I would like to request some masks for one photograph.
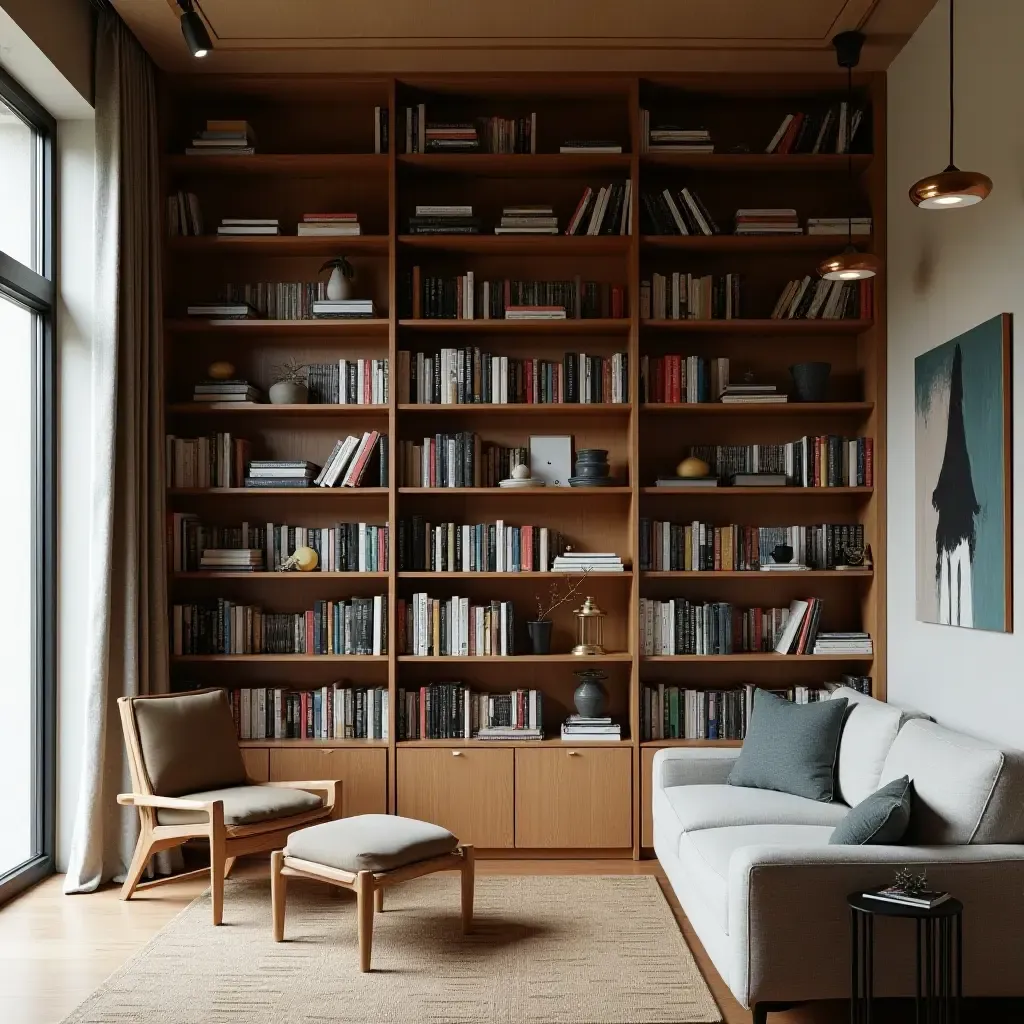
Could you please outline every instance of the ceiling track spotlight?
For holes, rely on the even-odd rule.
[[[823,260],[818,267],[819,274],[826,280],[855,281],[874,277],[880,268],[880,262],[874,254],[857,251],[852,240],[852,226],[854,198],[853,193],[854,186],[851,141],[849,136],[846,140],[847,168],[847,192],[848,242],[842,253]],[[852,69],[858,65],[865,37],[862,32],[848,31],[836,35],[832,40],[839,66],[847,69],[847,106],[848,116],[852,115],[853,105]]]
[[[992,180],[980,172],[959,170],[954,161],[954,0],[948,0],[949,6],[948,50],[949,68],[949,164],[941,173],[928,176],[915,183],[909,191],[910,200],[921,209],[938,210],[964,208],[982,202],[992,191]]]
[[[198,58],[205,58],[213,46],[209,34],[201,16],[194,8],[193,0],[177,0],[178,7],[182,10],[180,21],[182,33],[188,47],[193,57]]]

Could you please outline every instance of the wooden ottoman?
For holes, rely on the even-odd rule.
[[[389,886],[437,871],[456,870],[461,872],[462,932],[469,932],[472,924],[474,891],[474,858],[472,845],[460,844],[450,831],[426,822],[387,814],[368,814],[334,820],[292,832],[284,849],[271,853],[271,875],[274,939],[282,942],[284,933],[287,876],[308,877],[356,891],[360,964],[361,972],[370,971],[374,910],[383,912],[383,890]]]

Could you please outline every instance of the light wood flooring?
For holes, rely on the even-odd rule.
[[[92,895],[64,896],[61,877],[52,877],[0,909],[0,1021],[4,1024],[56,1024],[207,886],[197,878],[139,894],[129,903],[120,902],[113,887]],[[749,1024],[750,1014],[735,1002],[711,965],[683,915],[656,861],[580,861],[478,860],[478,874],[651,874],[657,876],[728,1024]],[[770,1016],[770,1024],[839,1024],[849,1019],[846,1003],[817,1003]],[[964,1023],[974,1020],[992,1023],[1024,1021],[1022,1008],[1001,1008],[987,1004],[968,1013]],[[913,1012],[908,1004],[886,1006],[876,1018],[878,1024],[911,1021]],[[259,874],[269,870],[266,858],[239,862],[238,874]],[[226,916],[230,914],[230,898],[226,899]]]

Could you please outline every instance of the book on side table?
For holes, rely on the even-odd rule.
[[[926,890],[913,894],[909,894],[894,885],[877,891],[862,893],[865,898],[923,909],[931,909],[947,901],[951,897],[948,892]]]

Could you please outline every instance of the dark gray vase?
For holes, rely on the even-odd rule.
[[[831,370],[831,364],[826,362],[808,362],[794,365],[789,368],[793,378],[796,396],[800,402],[822,402],[826,399],[827,385]]]
[[[580,716],[588,718],[596,718],[602,715],[606,698],[606,693],[600,682],[607,677],[605,673],[595,670],[585,670],[575,673],[581,680],[574,693],[574,702]]]
[[[533,655],[546,655],[551,653],[551,644],[552,622],[548,620],[527,621],[527,626]]]
[[[609,473],[608,451],[603,449],[580,449],[577,454],[575,470],[575,476],[586,479],[594,479],[607,477]]]

